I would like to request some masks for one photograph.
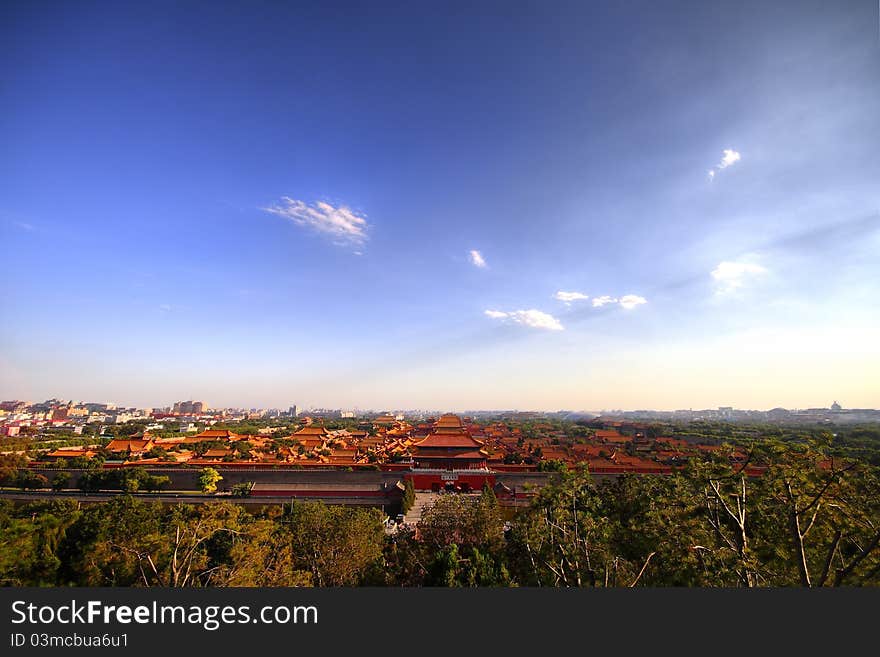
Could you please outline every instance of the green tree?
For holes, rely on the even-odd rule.
[[[144,489],[149,492],[157,492],[161,490],[170,483],[170,477],[163,475],[148,475],[142,484]]]
[[[168,453],[166,449],[159,447],[155,446],[145,453],[145,458],[164,460],[168,458]]]
[[[152,586],[175,587],[202,586],[224,582],[224,574],[233,562],[232,552],[239,542],[247,540],[246,529],[252,518],[242,508],[227,504],[181,505],[174,507],[165,507],[157,503],[149,505],[124,495],[102,505],[90,506],[68,530],[59,550],[63,565],[59,570],[59,583],[92,586]]]
[[[54,500],[15,507],[5,501],[0,501],[0,586],[52,586],[56,584],[60,564],[59,547],[69,526],[76,521],[80,513],[79,504],[66,500],[58,501]]]
[[[503,523],[494,494],[490,497],[484,494],[479,497],[454,494],[440,496],[434,504],[423,511],[418,527],[422,542],[432,549],[438,549],[454,543],[462,547],[499,546],[503,541]]]
[[[537,465],[537,470],[541,472],[564,472],[568,469],[566,464],[564,461],[557,459],[551,460],[542,460]]]
[[[757,483],[755,532],[758,555],[765,567],[768,582],[775,585],[799,585],[805,587],[880,584],[880,479],[877,468],[860,461],[828,457],[831,439],[827,436],[797,445],[769,444],[770,466]]]
[[[17,486],[23,490],[29,489],[33,490],[37,489],[48,488],[49,484],[48,480],[44,475],[35,473],[28,471],[19,471],[17,479]]]
[[[223,478],[215,468],[207,467],[202,469],[198,478],[198,483],[202,492],[207,493],[213,493],[217,491],[217,483],[223,479]]]
[[[232,487],[232,495],[235,497],[250,497],[253,488],[256,482],[243,482],[236,484]]]
[[[198,456],[202,456],[210,449],[226,448],[228,444],[223,441],[213,440],[215,441],[202,441],[197,443],[192,446],[192,452]]]
[[[52,484],[52,489],[57,492],[67,488],[70,480],[70,474],[67,472],[59,472],[53,477]]]
[[[96,470],[101,468],[104,462],[104,457],[97,457],[91,458],[84,456],[78,456],[70,459],[69,467],[73,469]]]
[[[524,582],[534,585],[567,586],[586,586],[615,585],[628,573],[621,572],[623,564],[613,552],[610,539],[611,529],[602,508],[601,501],[591,476],[584,468],[562,474],[559,480],[544,487],[527,510],[519,515],[511,533],[513,559],[520,577]]]
[[[423,574],[423,584],[438,586],[487,586],[510,585],[511,579],[505,564],[504,524],[495,494],[490,488],[485,487],[479,497],[454,494],[441,496],[434,505],[424,511],[417,528],[419,538],[417,546],[408,546],[410,551],[415,548],[417,563],[421,564]]]
[[[27,466],[28,460],[25,456],[18,454],[0,454],[0,486],[8,486],[15,485],[18,479],[19,471]]]
[[[330,506],[317,502],[296,503],[286,514],[282,520],[286,528],[294,571],[304,570],[311,573],[311,583],[316,586],[353,586],[361,582],[381,560],[384,535],[380,512],[375,509],[365,509],[356,507]]]
[[[413,507],[416,498],[415,493],[414,485],[411,478],[407,478],[405,481],[405,486],[401,506],[401,512],[405,514]]]

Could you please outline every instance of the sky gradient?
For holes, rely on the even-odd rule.
[[[124,3],[4,2],[0,8],[0,234],[3,246],[3,300],[0,309],[0,397],[36,400],[55,397],[153,407],[195,397],[215,406],[476,409],[804,408],[813,406],[880,407],[880,40],[877,2],[736,2],[510,3]]]

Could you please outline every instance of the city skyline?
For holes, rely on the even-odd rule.
[[[53,8],[54,20],[30,2],[1,8],[0,235],[4,245],[4,299],[0,309],[0,398],[114,400],[145,408],[168,399],[207,399],[221,407],[320,407],[554,410],[821,407],[835,399],[851,409],[880,406],[880,157],[880,54],[876,8],[869,3],[741,2],[700,6],[641,2],[613,8],[561,2],[551,11],[510,11],[505,2],[443,11],[429,7],[273,5],[258,13],[236,3],[126,5],[87,2]]]
[[[212,405],[203,400],[192,400],[146,405],[120,403],[116,400],[90,401],[61,396],[48,398],[40,401],[17,398],[0,400],[1,410],[9,411],[9,406],[42,406],[105,407],[101,409],[90,409],[97,412],[136,410],[185,415],[210,415],[226,411],[244,411],[277,412],[282,415],[301,414],[337,412],[371,414],[417,412],[422,413],[502,413],[506,412],[569,413],[608,413],[621,412],[625,413],[726,412],[765,412],[778,410],[797,411],[809,411],[824,410],[841,412],[861,410],[880,411],[871,407],[851,407],[840,404],[836,399],[827,405],[760,408],[741,408],[733,406],[656,408],[643,407],[621,408],[610,407],[606,408],[518,408],[512,407],[482,408],[472,407],[452,408],[435,406],[409,407],[394,405],[377,407],[326,405],[307,405],[291,404],[287,406],[247,405],[236,404],[224,405]]]

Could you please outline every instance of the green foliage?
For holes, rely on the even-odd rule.
[[[413,483],[411,479],[407,478],[405,481],[405,487],[401,505],[401,512],[405,514],[412,508],[415,502],[415,491]]]
[[[69,501],[30,504],[19,507],[0,501],[0,586],[51,586],[57,584],[57,573],[61,563],[60,547],[68,527],[77,520],[80,512],[78,505]]]
[[[218,471],[211,467],[207,467],[202,470],[198,478],[198,483],[201,491],[205,493],[213,493],[217,491],[217,483],[223,479],[223,478]]]
[[[747,466],[763,468],[747,476],[742,464],[732,465],[724,451],[691,461],[673,476],[627,475],[599,483],[583,468],[561,472],[506,524],[494,492],[486,487],[479,495],[441,494],[417,525],[385,536],[379,510],[309,503],[255,510],[228,503],[170,505],[148,504],[126,493],[106,503],[80,505],[67,499],[16,506],[0,501],[0,586],[339,586],[374,585],[415,586],[684,586],[697,587],[880,586],[880,475],[871,463],[836,456],[838,438],[819,434],[801,441],[782,439],[751,443]],[[141,467],[86,471],[80,482],[84,490],[142,491],[168,484]],[[31,473],[13,463],[16,480]],[[238,484],[233,489],[237,495],[249,484]]]
[[[203,441],[196,443],[191,446],[191,451],[198,456],[202,456],[210,449],[222,449],[227,447],[227,443],[225,441],[213,440]]]
[[[10,486],[15,485],[19,474],[19,470],[26,467],[28,463],[28,459],[20,454],[0,454],[0,486]]]
[[[561,460],[542,460],[537,465],[537,470],[540,472],[564,472],[568,470],[566,463]]]
[[[57,492],[64,490],[68,486],[70,479],[70,474],[67,472],[59,472],[53,477],[52,482],[52,489]]]
[[[237,458],[246,460],[250,458],[253,445],[247,441],[244,440],[240,441],[236,441],[233,445],[234,454],[235,454]]]
[[[504,525],[495,495],[490,489],[485,489],[480,496],[450,494],[441,496],[434,505],[424,511],[416,531],[403,531],[389,540],[385,554],[387,565],[386,584],[444,586],[486,586],[509,585],[512,580],[505,564]]]
[[[80,456],[69,459],[69,467],[73,469],[94,470],[100,469],[104,462],[104,457],[98,457],[90,458],[82,456]]]
[[[49,484],[48,480],[44,475],[35,473],[25,470],[20,470],[17,475],[16,481],[16,485],[23,490],[32,490],[48,488]]]
[[[250,497],[253,488],[256,482],[244,482],[233,485],[231,492],[234,497]]]
[[[149,492],[154,492],[160,490],[170,482],[170,477],[163,475],[152,475],[142,468],[136,467],[132,468],[120,468],[109,470],[95,470],[83,473],[80,477],[78,486],[82,491],[92,493],[104,490],[118,490],[130,493],[134,493],[143,490]]]
[[[145,491],[150,492],[157,492],[165,488],[170,482],[170,477],[163,475],[148,475],[143,482],[142,486]]]
[[[164,460],[168,458],[168,451],[160,447],[155,446],[145,453],[144,458]]]
[[[296,503],[284,516],[284,523],[289,530],[288,537],[294,569],[311,573],[311,584],[315,586],[352,586],[360,583],[364,575],[381,559],[384,536],[381,521],[381,514],[378,510],[355,507],[330,506],[315,502]]]

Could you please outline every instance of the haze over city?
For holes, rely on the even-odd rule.
[[[876,4],[856,2],[658,4],[646,2],[619,8],[560,2],[554,12],[510,11],[508,3],[475,7],[270,5],[256,13],[243,4],[57,5],[49,22],[36,2],[0,7],[0,143],[0,237],[4,246],[4,294],[0,312],[0,399],[112,401],[125,406],[159,407],[175,399],[209,399],[213,406],[551,410],[825,407],[836,398],[847,408],[880,407],[880,148],[880,52]]]

